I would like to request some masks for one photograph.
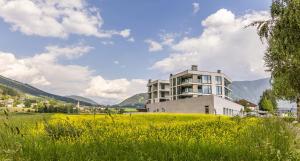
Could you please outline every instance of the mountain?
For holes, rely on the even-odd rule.
[[[263,91],[270,88],[271,87],[270,82],[270,78],[264,78],[266,79],[262,79],[250,81],[233,81],[231,86],[233,93],[233,99],[236,100],[241,99],[245,99],[254,103],[258,103],[261,95],[262,95]],[[148,98],[147,93],[140,93],[128,98],[119,104],[117,105],[122,106],[128,106],[139,107],[143,106]]]
[[[265,78],[263,79],[256,80],[250,81],[233,81],[232,84],[231,88],[232,90],[233,99],[237,100],[238,99],[245,99],[249,101],[257,104],[259,101],[260,97],[265,90],[271,88],[270,82],[270,78]]]
[[[124,106],[131,107],[143,107],[145,104],[148,98],[148,94],[146,93],[140,93],[126,99],[119,104],[117,105],[119,106],[126,107]]]
[[[2,85],[8,87],[9,87],[18,91],[24,93],[39,97],[47,97],[62,101],[69,103],[76,103],[79,101],[76,99],[70,98],[61,96],[48,93],[34,87],[28,84],[26,84],[7,78],[0,75],[0,85]],[[84,102],[81,102],[82,105],[86,105],[88,106],[93,105],[88,102],[82,101]]]
[[[66,97],[82,102],[86,102],[91,104],[92,105],[97,105],[99,104],[91,99],[80,96],[72,95],[70,96],[66,96]]]

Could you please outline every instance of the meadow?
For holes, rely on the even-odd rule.
[[[246,118],[193,114],[127,114],[119,115],[115,114],[93,115],[37,114],[9,114],[0,116],[1,123],[0,126],[0,160],[27,161],[110,161],[116,160],[137,161],[202,161],[287,161],[300,160],[299,153],[299,132],[297,127],[277,118],[260,119],[251,117]]]

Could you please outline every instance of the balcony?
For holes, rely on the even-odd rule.
[[[178,85],[186,84],[193,83],[192,78],[187,78],[189,79],[182,79],[181,83],[180,81]]]
[[[170,91],[170,88],[160,88],[160,91]]]
[[[185,88],[183,89],[179,92],[179,95],[185,95],[190,94],[194,94],[195,92],[194,93],[192,88]]]

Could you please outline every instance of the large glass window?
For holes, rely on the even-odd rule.
[[[212,93],[211,88],[211,86],[202,86],[202,90],[203,94],[211,94]]]
[[[203,75],[202,78],[202,83],[209,84],[211,83],[211,76],[209,75]]]
[[[225,88],[225,96],[231,98],[231,91]]]
[[[225,87],[230,88],[231,88],[231,82],[225,78],[224,81],[224,83]]]
[[[216,95],[222,95],[222,86],[216,86]]]
[[[216,84],[218,85],[222,85],[222,77],[220,76],[216,76],[215,79]]]

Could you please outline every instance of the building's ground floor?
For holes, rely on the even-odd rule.
[[[244,107],[238,104],[228,100],[219,97],[214,95],[208,95],[206,96],[201,96],[193,98],[189,98],[177,100],[148,104],[146,106],[148,112],[159,112],[180,113],[200,113],[209,114],[226,115],[231,116],[242,115],[243,113]]]

